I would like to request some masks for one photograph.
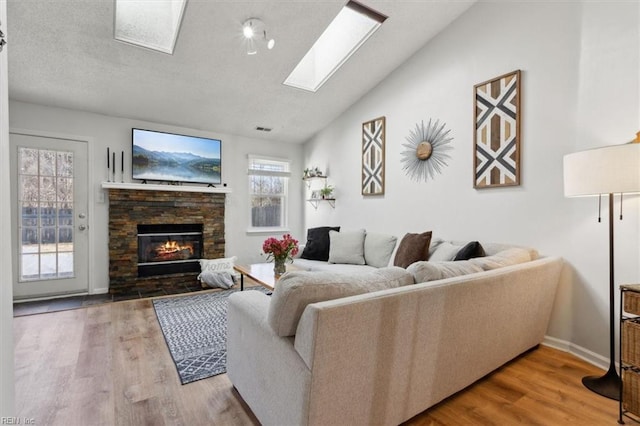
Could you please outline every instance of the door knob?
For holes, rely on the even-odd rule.
[[[81,223],[78,227],[79,230],[82,231],[86,230],[87,229],[86,225],[82,224]]]

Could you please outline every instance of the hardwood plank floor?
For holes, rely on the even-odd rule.
[[[235,391],[225,374],[181,386],[157,321],[150,299],[112,303],[67,311],[41,314],[14,318],[16,394],[16,416],[31,418],[39,425],[155,425],[253,425],[259,423]],[[468,388],[408,421],[406,425],[617,425],[617,403],[592,393],[583,387],[580,380],[583,375],[602,373],[597,368],[569,354],[543,346],[520,357]]]

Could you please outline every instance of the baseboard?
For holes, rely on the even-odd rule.
[[[87,292],[81,292],[77,293],[69,293],[50,295],[35,297],[22,298],[14,299],[12,303],[24,303],[29,302],[44,301],[56,299],[73,297],[80,296],[84,296],[90,294]]]
[[[40,301],[44,301],[63,298],[67,298],[71,297],[92,295],[107,294],[110,290],[107,288],[99,288],[89,292],[66,293],[62,294],[48,295],[38,297],[18,298],[13,300],[13,303],[22,303]]]
[[[570,353],[587,362],[604,370],[607,370],[609,366],[609,359],[601,355],[573,343],[560,339],[549,336],[545,336],[542,344],[549,347]]]

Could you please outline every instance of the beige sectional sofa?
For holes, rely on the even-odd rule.
[[[357,273],[309,272],[289,273],[282,277],[271,298],[259,292],[239,292],[229,297],[227,372],[231,381],[262,424],[270,425],[392,425],[401,423],[469,385],[542,341],[546,331],[562,266],[561,258],[538,258],[535,250],[516,249],[498,245],[486,245],[487,257],[460,262],[416,263],[407,268],[384,268]],[[415,278],[436,280],[414,284]]]

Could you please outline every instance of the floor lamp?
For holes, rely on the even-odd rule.
[[[609,217],[609,268],[610,348],[610,363],[609,370],[602,376],[590,376],[582,378],[582,383],[589,389],[603,396],[616,400],[620,400],[621,381],[615,367],[615,327],[614,298],[615,294],[614,283],[614,222],[613,218],[614,194],[620,194],[621,207],[623,194],[640,192],[640,132],[638,132],[636,139],[629,143],[573,153],[564,157],[564,192],[567,197],[608,195]],[[623,219],[621,210],[619,219]]]

